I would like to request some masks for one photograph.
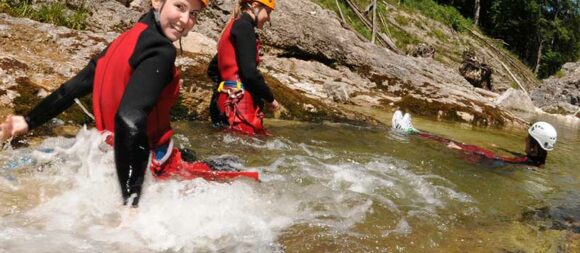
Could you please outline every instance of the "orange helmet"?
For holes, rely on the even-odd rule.
[[[203,4],[206,9],[208,6],[208,4],[209,0],[201,0],[201,1]]]
[[[264,5],[273,10],[275,10],[275,0],[242,0],[242,3],[247,2],[258,2]]]

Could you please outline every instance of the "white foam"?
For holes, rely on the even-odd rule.
[[[266,140],[262,140],[255,137],[227,133],[223,135],[222,141],[225,143],[241,145],[253,147],[258,149],[275,150],[285,150],[290,149],[291,142],[287,140],[277,139],[273,139],[271,138]]]
[[[451,204],[473,202],[470,196],[455,190],[455,186],[443,178],[430,174],[419,174],[411,170],[408,163],[382,156],[371,156],[363,161],[350,157],[336,157],[331,150],[316,145],[298,144],[282,139],[264,141],[259,139],[224,135],[224,141],[265,150],[284,150],[286,154],[282,155],[269,165],[262,166],[266,172],[261,183],[240,180],[227,184],[199,180],[154,182],[152,175],[147,175],[139,208],[135,211],[122,206],[112,148],[103,143],[103,138],[97,131],[82,129],[75,139],[50,138],[42,145],[43,151],[28,152],[35,160],[39,169],[13,183],[12,191],[22,191],[39,197],[37,202],[30,203],[33,207],[0,221],[0,251],[17,252],[49,252],[60,251],[83,252],[192,252],[203,251],[236,252],[269,252],[282,250],[277,242],[278,236],[291,226],[302,223],[321,226],[337,233],[356,233],[356,225],[361,223],[378,208],[386,210],[399,224],[378,224],[387,236],[391,234],[406,235],[414,230],[407,221],[409,217],[418,217],[426,220],[437,216]],[[35,183],[39,184],[36,189],[29,189]],[[44,248],[44,241],[50,241]]]
[[[35,153],[39,160],[54,161],[47,167],[56,174],[48,174],[44,171],[32,176],[39,177],[48,185],[53,183],[70,184],[70,188],[48,197],[32,209],[17,217],[10,217],[17,222],[3,225],[3,231],[18,230],[22,233],[0,233],[0,245],[8,245],[10,252],[42,252],[40,243],[50,241],[63,246],[57,251],[71,251],[80,252],[82,248],[93,249],[104,243],[110,247],[121,244],[124,249],[133,249],[137,252],[150,251],[244,251],[253,252],[263,250],[271,251],[276,248],[275,239],[280,230],[290,225],[297,214],[297,202],[282,196],[274,196],[267,191],[261,192],[259,184],[242,180],[227,184],[209,182],[202,180],[155,182],[147,175],[140,206],[134,215],[128,215],[128,208],[121,206],[121,197],[114,165],[112,148],[103,148],[101,135],[93,130],[81,130],[73,143],[58,143],[52,139],[48,140],[56,145],[51,153]],[[7,243],[7,239],[30,243]],[[50,253],[51,244],[46,248]],[[63,163],[53,162],[61,159]]]

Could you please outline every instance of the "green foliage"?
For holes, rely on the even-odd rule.
[[[436,38],[441,41],[446,43],[449,42],[449,41],[446,35],[441,31],[437,29],[433,29],[427,34],[430,36]]]
[[[544,78],[557,72],[564,63],[577,60],[580,56],[580,2],[576,0],[494,0],[490,11],[491,25],[483,28],[491,35],[502,39],[508,44],[508,48],[515,53],[529,66],[534,68],[539,58],[540,60],[538,76]],[[542,55],[538,55],[540,47]]]
[[[410,19],[406,17],[401,15],[397,15],[396,17],[395,15],[395,21],[399,24],[403,26],[408,26],[410,22],[409,20]]]
[[[544,78],[557,72],[564,63],[580,60],[580,0],[491,0],[489,1],[480,1],[480,15],[479,24],[481,29],[494,38],[505,41],[506,45],[497,45],[507,49],[531,68],[535,68],[536,62],[540,59],[538,77]],[[430,18],[438,21],[460,32],[470,29],[477,29],[470,20],[474,15],[474,0],[383,0],[408,12],[418,12]],[[379,26],[382,31],[388,33],[395,41],[398,47],[404,48],[408,45],[420,42],[419,38],[388,24]],[[348,7],[343,0],[337,1],[349,24],[365,37],[370,38],[371,33]],[[421,23],[398,14],[394,20],[403,26],[407,26],[411,23],[420,28],[425,29]],[[335,0],[315,0],[324,6],[339,13]],[[428,35],[445,42],[449,42],[448,38],[441,31],[433,30]],[[353,0],[361,10],[368,5],[372,0]],[[376,1],[380,5],[377,9],[378,14],[386,17],[389,13],[381,6],[382,1]],[[541,56],[537,56],[542,44]]]
[[[454,7],[450,6],[441,5],[432,0],[404,0],[403,3],[407,8],[417,10],[426,16],[438,21],[451,27],[456,31],[461,32],[465,31],[466,28],[470,28],[473,26],[471,21],[462,16],[458,10]]]
[[[421,42],[421,40],[414,35],[408,33],[404,31],[391,26],[392,27],[389,27],[390,36],[395,40],[395,44],[396,44],[398,48],[403,49],[407,48],[408,45],[415,45]],[[386,29],[382,30],[386,32]]]
[[[51,23],[55,25],[68,27],[73,29],[82,30],[87,28],[87,19],[89,15],[88,10],[82,7],[77,9],[70,9],[65,4],[58,2],[35,6],[27,1],[23,1],[16,3],[6,0],[1,0],[0,5],[0,10],[13,16],[29,18],[40,22]]]
[[[417,37],[393,26],[386,24],[386,27],[379,21],[379,30],[385,33],[389,34],[399,48],[406,48],[407,45],[414,44],[421,42]],[[365,26],[351,9],[347,5],[344,1],[340,0],[338,2],[342,12],[348,24],[359,33],[370,40],[372,31]],[[340,15],[335,0],[316,0],[320,5],[328,9],[335,11],[338,17]],[[389,14],[384,7],[381,7],[382,3],[378,0],[377,16],[387,17]],[[395,17],[397,23],[403,25],[407,25],[411,22],[409,19],[403,16]],[[358,0],[354,1],[361,10],[371,2],[369,0]]]
[[[346,20],[355,30],[368,39],[371,39],[372,31],[365,26],[351,9],[347,5],[344,1],[338,1],[341,10]],[[339,11],[335,0],[314,0],[322,6],[326,8],[334,11],[340,17]]]

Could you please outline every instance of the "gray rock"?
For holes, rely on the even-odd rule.
[[[547,112],[566,114],[572,114],[580,110],[580,60],[579,62],[567,63],[562,67],[561,74],[561,78],[555,75],[543,80],[543,82],[541,86],[531,92],[531,98],[535,105]]]
[[[495,100],[495,104],[503,108],[513,111],[517,112],[532,113],[536,113],[536,108],[532,102],[532,101],[523,91],[510,88],[501,95]]]

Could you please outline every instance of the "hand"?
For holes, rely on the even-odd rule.
[[[272,110],[274,111],[278,111],[280,109],[280,105],[277,100],[274,99],[271,104]]]
[[[28,132],[28,125],[26,121],[23,116],[18,116],[8,115],[5,121],[1,124],[0,125],[0,141],[14,137],[25,133]]]
[[[447,147],[449,148],[461,150],[462,148],[453,142],[449,142],[451,143],[448,143]]]

